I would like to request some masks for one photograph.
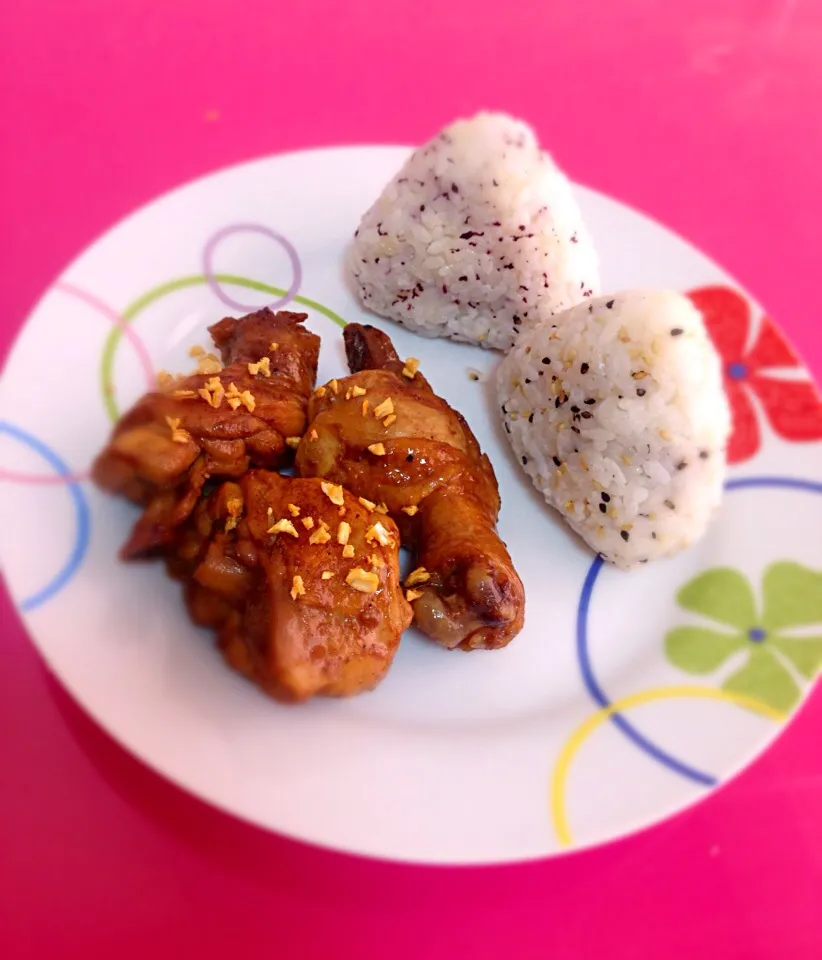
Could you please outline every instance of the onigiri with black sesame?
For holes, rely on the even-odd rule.
[[[498,369],[498,397],[505,429],[518,460],[549,503],[591,547],[609,561],[623,568],[671,555],[691,545],[704,534],[721,500],[726,470],[725,452],[732,421],[723,387],[721,362],[694,303],[678,293],[648,290],[594,298],[526,332]]]
[[[362,219],[349,252],[348,267],[357,295],[367,308],[427,337],[445,337],[507,351],[527,329],[599,292],[598,260],[567,177],[540,146],[531,127],[504,114],[482,113],[472,119],[456,121],[414,152]]]

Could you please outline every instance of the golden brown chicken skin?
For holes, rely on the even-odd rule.
[[[194,622],[217,631],[219,645],[227,662],[276,699],[300,702],[316,695],[349,696],[373,688],[388,671],[403,632],[411,622],[412,609],[404,597],[398,568],[399,532],[390,518],[367,509],[347,491],[318,479],[289,478],[254,469],[236,482],[229,481],[200,501],[166,561],[171,575],[185,582],[187,604]]]
[[[398,524],[404,545],[413,548],[417,568],[406,582],[413,602],[415,625],[447,648],[490,649],[505,646],[523,627],[525,592],[509,555],[496,530],[500,501],[493,469],[463,417],[436,395],[420,373],[399,359],[387,335],[373,327],[350,323],[343,332],[352,375],[316,389],[309,408],[309,429],[298,449],[296,463],[300,475],[324,477],[387,507],[388,513]]]
[[[251,466],[275,468],[290,462],[295,444],[305,430],[308,399],[315,381],[320,339],[302,326],[307,315],[263,309],[239,319],[225,318],[208,329],[222,359],[207,354],[198,361],[199,373],[168,380],[162,387],[143,396],[117,424],[107,445],[94,464],[93,476],[100,488],[122,495],[145,507],[121,553],[130,558],[159,548],[173,539],[175,528],[189,516],[208,478],[238,478]]]

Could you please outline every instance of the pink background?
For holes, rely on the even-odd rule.
[[[112,222],[162,191],[227,164],[271,152],[335,143],[420,141],[447,120],[485,105],[528,117],[574,178],[645,210],[688,237],[735,274],[788,330],[819,376],[822,371],[822,326],[815,294],[822,199],[818,105],[822,99],[822,5],[811,0],[626,0],[611,4],[594,0],[450,0],[446,3],[402,0],[242,0],[71,0],[21,0],[0,5],[0,197],[4,302],[0,317],[0,352],[3,356],[37,297],[69,260]],[[0,704],[0,957],[200,957],[271,958],[609,957],[798,958],[822,956],[822,689],[817,691],[786,735],[741,777],[698,807],[666,824],[607,848],[540,864],[479,870],[422,869],[358,860],[302,846],[245,826],[184,795],[124,753],[72,703],[45,671],[3,595]]]

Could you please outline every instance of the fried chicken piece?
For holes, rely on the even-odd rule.
[[[309,406],[309,428],[298,449],[296,465],[301,475],[325,477],[378,504],[383,503],[399,527],[404,545],[413,548],[419,569],[405,582],[412,592],[415,624],[438,642],[453,649],[502,648],[521,630],[524,617],[524,590],[509,555],[495,529],[500,504],[495,472],[463,417],[434,393],[422,375],[399,360],[388,336],[373,327],[350,323],[343,332],[352,375],[317,389]]]
[[[266,308],[238,319],[225,318],[208,329],[223,361],[208,354],[197,363],[201,372],[171,380],[158,389],[145,395],[117,423],[108,444],[93,465],[93,478],[101,488],[124,496],[145,508],[121,554],[125,559],[149,552],[173,540],[175,528],[189,516],[208,478],[238,478],[251,466],[276,468],[290,462],[293,452],[288,440],[294,445],[305,430],[308,399],[316,377],[320,339],[301,325],[308,315],[285,312],[274,313]]]
[[[170,574],[185,583],[187,605],[195,623],[216,629],[221,650],[228,663],[278,700],[303,701],[315,695],[348,696],[373,688],[388,671],[402,634],[412,620],[412,610],[403,595],[398,566],[399,530],[388,517],[371,514],[350,493],[318,479],[289,478],[260,470],[251,470],[237,482],[227,482],[199,502],[166,560]]]

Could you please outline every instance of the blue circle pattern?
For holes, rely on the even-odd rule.
[[[29,612],[37,608],[56,595],[71,579],[81,566],[87,551],[90,539],[90,513],[86,497],[79,483],[75,481],[68,481],[67,487],[75,508],[76,524],[74,543],[69,557],[65,564],[49,583],[37,592],[19,602],[18,606],[21,612]],[[42,457],[59,476],[69,476],[71,471],[58,455],[40,440],[9,422],[0,422],[0,433],[5,433],[28,447]]]
[[[577,654],[584,685],[594,700],[601,708],[609,708],[613,703],[599,684],[593,671],[588,646],[588,619],[591,597],[597,578],[604,564],[603,559],[598,556],[594,560],[585,578],[578,606],[576,631]],[[704,786],[715,786],[718,782],[717,778],[685,763],[667,752],[651,741],[618,712],[614,712],[609,719],[613,724],[644,752],[664,766],[682,776]],[[782,488],[822,494],[822,483],[787,477],[747,477],[728,481],[725,486],[726,492],[749,488]]]

